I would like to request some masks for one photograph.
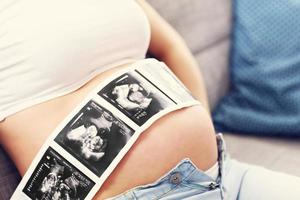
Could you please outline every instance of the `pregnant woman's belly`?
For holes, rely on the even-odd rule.
[[[198,168],[205,170],[211,167],[217,161],[217,150],[213,127],[209,116],[202,106],[194,106],[174,111],[161,118],[151,125],[139,138],[105,182],[94,199],[102,199],[116,195],[138,185],[145,184],[152,182],[164,174],[176,165],[182,159],[188,157],[195,163]],[[65,117],[85,98],[88,93],[106,78],[113,73],[129,65],[123,65],[104,72],[94,78],[82,87],[71,93],[31,107],[15,114],[7,118],[4,122],[0,123],[0,141],[14,161],[20,173],[24,174],[41,146],[46,140],[48,136]]]

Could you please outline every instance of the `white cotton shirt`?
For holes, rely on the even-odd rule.
[[[144,12],[134,0],[0,0],[0,121],[6,117],[28,107],[71,92],[77,89],[98,74],[110,68],[136,60],[144,58],[150,41],[150,27]]]

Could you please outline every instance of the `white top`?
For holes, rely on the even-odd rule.
[[[0,121],[6,117],[28,107],[71,92],[77,89],[98,74],[115,66],[127,63],[133,60],[144,58],[150,41],[150,27],[144,12],[134,0],[0,0]]]

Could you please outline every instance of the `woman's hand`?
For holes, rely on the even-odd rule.
[[[145,0],[136,0],[141,6],[144,10],[149,20],[151,28],[151,38],[149,50],[151,54],[162,61],[164,61],[176,75],[186,86],[192,93],[203,105],[209,113],[209,108],[206,91],[204,83],[200,69],[197,65],[197,63],[194,58],[190,51],[181,37]]]

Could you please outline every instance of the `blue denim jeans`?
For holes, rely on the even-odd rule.
[[[184,159],[171,170],[155,182],[150,184],[136,187],[109,200],[155,200],[159,199],[164,200],[249,200],[300,200],[300,178],[281,173],[271,171],[261,167],[245,164],[232,159],[226,154],[225,145],[222,134],[217,134],[219,173],[217,180],[214,180],[199,169],[188,158]]]

